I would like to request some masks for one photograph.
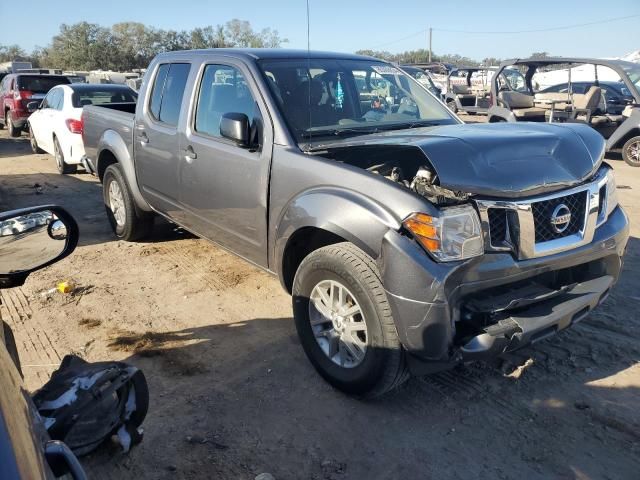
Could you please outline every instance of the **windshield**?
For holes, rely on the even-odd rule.
[[[640,65],[625,65],[621,66],[633,84],[636,91],[636,95],[640,95]]]
[[[20,91],[29,91],[34,93],[43,94],[47,93],[52,88],[58,85],[65,84],[69,84],[70,82],[66,77],[58,76],[51,76],[35,75],[31,76],[21,75],[18,78],[18,86]]]
[[[287,122],[298,142],[309,138],[333,135],[354,135],[394,129],[458,123],[443,105],[439,102],[421,85],[397,68],[385,63],[370,60],[306,59],[265,60],[260,62],[260,66]]]

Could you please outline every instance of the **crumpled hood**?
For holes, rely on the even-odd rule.
[[[441,186],[454,190],[489,196],[513,198],[554,191],[581,183],[590,177],[599,167],[605,151],[605,142],[601,135],[585,124],[515,123],[483,124],[455,125],[387,132],[353,138],[344,142],[337,142],[329,148],[343,147],[347,141],[351,145],[417,146],[423,152],[436,172]]]

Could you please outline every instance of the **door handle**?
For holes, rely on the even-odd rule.
[[[141,144],[141,145],[145,145],[149,143],[149,139],[147,135],[144,131],[142,131],[138,134],[138,138]]]
[[[197,158],[197,154],[196,153],[191,145],[188,145],[184,150],[185,159],[188,163],[192,163],[193,160]]]

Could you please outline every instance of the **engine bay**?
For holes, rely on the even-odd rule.
[[[437,174],[422,151],[414,146],[384,146],[376,145],[375,148],[371,146],[352,146],[348,148],[332,149],[322,153],[323,157],[329,158],[355,166],[381,176],[428,199],[432,203],[443,206],[459,204],[466,201],[471,196],[467,193],[448,189],[440,186]]]

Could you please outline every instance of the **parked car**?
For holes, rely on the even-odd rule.
[[[9,131],[10,136],[15,137],[19,136],[26,125],[30,112],[27,106],[30,102],[38,101],[42,100],[50,89],[58,85],[70,83],[67,77],[58,75],[24,74],[19,73],[6,75],[0,84],[0,106],[2,109],[2,115],[0,115],[0,129],[6,127]]]
[[[365,396],[379,395],[401,384],[408,376],[450,368],[459,363],[489,358],[542,339],[578,322],[605,299],[619,275],[629,232],[628,219],[617,201],[613,170],[603,162],[604,139],[592,129],[582,124],[464,124],[411,77],[387,62],[363,56],[276,49],[252,50],[216,49],[160,54],[151,62],[136,105],[86,106],[83,112],[86,165],[101,178],[108,218],[117,238],[136,241],[149,235],[155,212],[279,276],[281,283],[291,296],[298,337],[310,361],[323,377],[342,391]],[[356,78],[363,78],[373,97],[364,103]]]
[[[539,94],[556,93],[569,94],[571,87],[571,93],[576,94],[587,94],[591,87],[600,87],[602,95],[602,100],[595,113],[607,113],[617,115],[621,114],[627,106],[635,103],[634,97],[624,83],[620,82],[599,80],[597,84],[592,81],[579,81],[567,83],[556,84],[538,91]]]
[[[409,65],[401,65],[400,68],[405,72],[414,78],[420,83],[424,85],[427,89],[439,99],[443,98],[442,97],[442,90],[435,84],[428,71],[423,70],[419,68]]]
[[[84,153],[84,149],[82,141],[82,110],[84,106],[89,105],[115,102],[120,103],[135,102],[137,98],[137,93],[125,85],[75,84],[60,85],[51,89],[38,108],[31,116],[28,121],[28,125],[31,147],[34,153],[46,152],[54,156],[58,170],[62,174],[73,173],[81,163]]]
[[[25,232],[36,227],[37,223],[35,219],[25,216],[18,219],[10,219],[0,223],[0,236],[13,235]]]
[[[50,439],[44,424],[24,386],[20,371],[20,361],[13,333],[9,325],[0,318],[0,478],[20,480],[43,479],[50,480],[64,475],[75,480],[85,480],[86,476],[77,458],[63,442]],[[8,288],[22,285],[29,274],[62,259],[71,253],[77,244],[78,232],[76,223],[68,213],[59,207],[46,206],[0,213],[0,223],[24,223],[24,218],[36,215],[55,219],[57,233],[53,235],[42,229],[15,239],[0,238],[0,288]]]
[[[640,64],[618,60],[558,57],[554,58],[509,60],[501,64],[500,71],[516,67],[522,69],[527,83],[523,90],[516,91],[504,83],[496,76],[492,82],[492,105],[488,113],[490,122],[510,122],[525,121],[562,123],[571,122],[579,122],[589,125],[600,133],[606,140],[606,151],[621,150],[624,161],[632,166],[640,167]],[[584,94],[568,89],[564,92],[538,91],[534,88],[533,80],[536,73],[553,67],[566,69],[568,77],[568,84],[572,84],[570,75],[573,67],[584,65],[592,66],[595,79],[589,89]],[[622,110],[609,108],[610,104],[604,100],[607,89],[606,84],[601,86],[598,76],[599,69],[606,69],[619,78],[618,82],[624,85],[624,95],[628,95],[627,104]]]

